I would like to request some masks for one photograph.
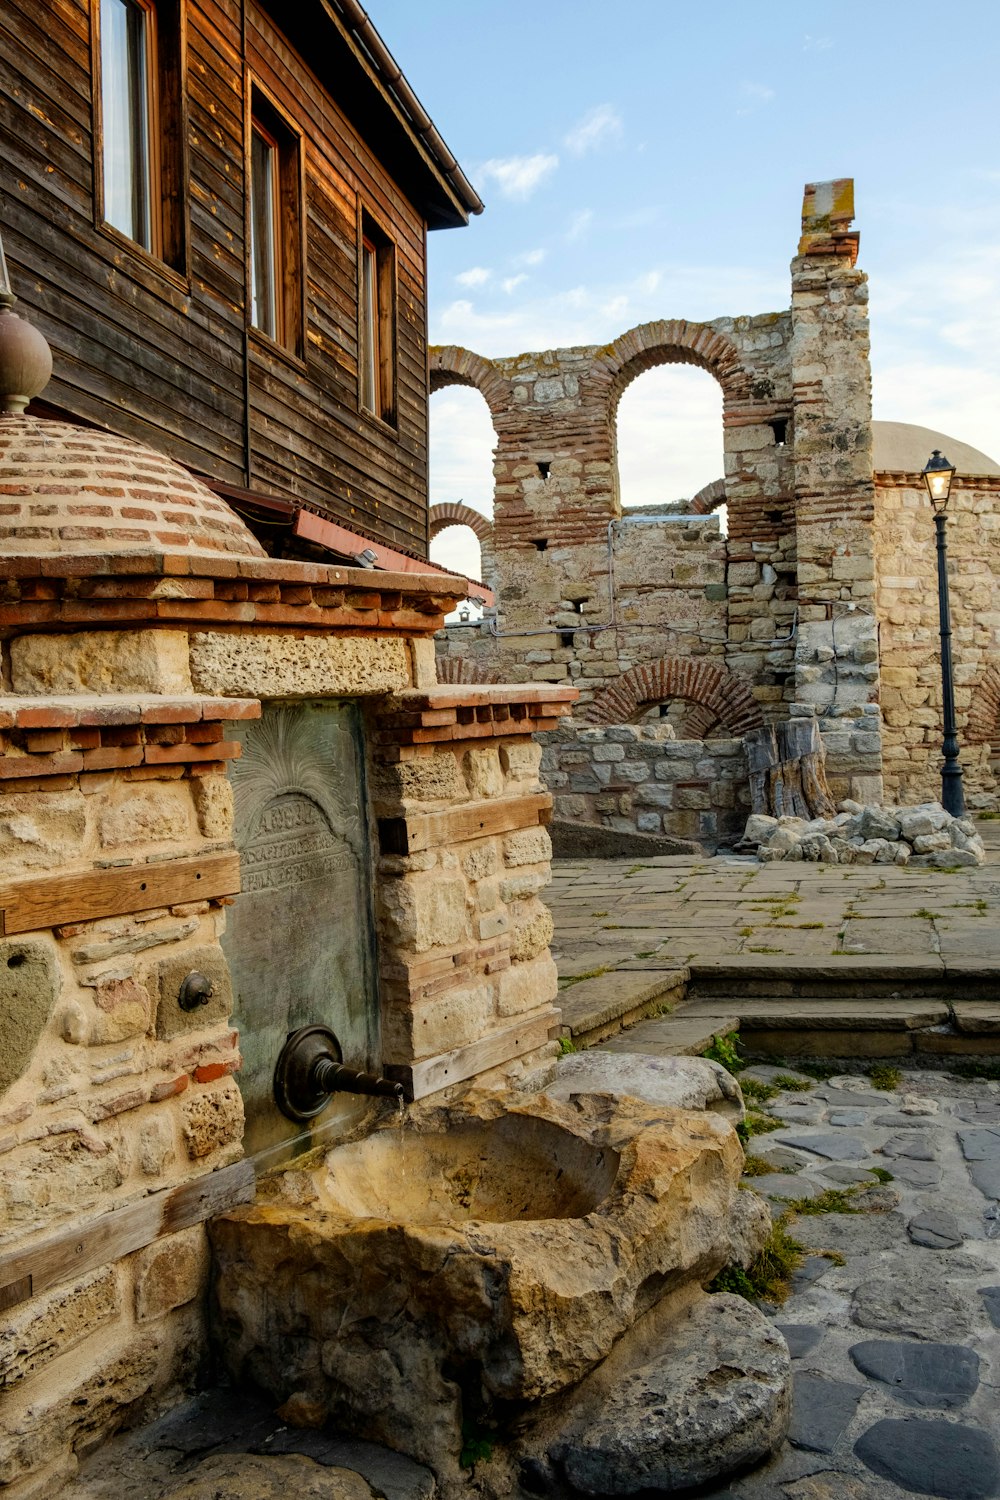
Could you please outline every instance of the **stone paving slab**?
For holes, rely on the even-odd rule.
[[[731,1011],[707,1017],[689,1019],[685,1017],[652,1020],[641,1022],[600,1044],[595,1050],[614,1052],[645,1052],[655,1056],[697,1056],[704,1052],[717,1036],[725,1035],[738,1027],[738,1017]]]
[[[683,986],[689,977],[689,970],[682,968],[657,972],[614,972],[582,980],[560,991],[558,1002],[562,1013],[562,1033],[575,1038],[596,1031],[613,1022],[633,1017],[645,1007]]]

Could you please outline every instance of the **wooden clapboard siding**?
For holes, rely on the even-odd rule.
[[[426,223],[393,177],[393,163],[378,160],[337,103],[335,77],[316,76],[258,0],[247,0],[245,59],[240,0],[186,0],[185,141],[186,234],[185,265],[169,269],[96,222],[91,40],[91,0],[0,0],[0,223],[19,302],[53,344],[55,371],[45,402],[136,438],[221,481],[302,500],[339,522],[390,544],[427,554]],[[257,83],[304,141],[305,322],[301,359],[246,328],[245,128],[250,80]],[[382,422],[358,408],[358,239],[361,208],[371,215],[395,245],[397,351],[394,425]],[[246,475],[245,360],[249,360],[251,473]],[[324,48],[309,60],[323,70]]]

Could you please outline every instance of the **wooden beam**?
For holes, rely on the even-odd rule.
[[[432,848],[449,846],[476,838],[531,828],[549,820],[547,816],[552,806],[551,794],[545,793],[512,798],[472,802],[447,811],[432,813],[411,813],[403,819],[380,820],[380,833],[382,821],[405,824],[406,850],[395,849],[391,851],[411,854]]]
[[[0,1310],[14,1306],[61,1283],[118,1260],[165,1236],[200,1223],[239,1204],[253,1201],[256,1175],[251,1161],[245,1160],[198,1178],[179,1187],[165,1189],[111,1211],[81,1226],[78,1222],[30,1246],[0,1257]]]
[[[138,912],[159,907],[235,894],[240,892],[240,856],[234,851],[158,863],[42,877],[0,886],[0,934],[9,935],[38,930],[58,925]]]
[[[386,1076],[403,1083],[409,1098],[414,1101],[424,1098],[446,1087],[466,1080],[542,1046],[555,1034],[560,1022],[560,1011],[548,1006],[542,1013],[536,1012],[502,1031],[437,1056],[403,1065],[385,1064],[384,1069]]]

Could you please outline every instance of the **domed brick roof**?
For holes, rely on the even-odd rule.
[[[176,462],[136,442],[99,430],[26,416],[0,415],[0,554],[168,553],[221,554],[264,557],[264,550],[232,508]]]

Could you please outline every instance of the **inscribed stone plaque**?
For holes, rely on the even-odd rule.
[[[277,1112],[272,1093],[273,1069],[288,1032],[308,1023],[323,1023],[336,1032],[347,1064],[367,1069],[378,1065],[378,1017],[374,976],[370,857],[366,821],[362,742],[359,715],[354,705],[324,702],[316,704],[265,704],[262,720],[241,725],[242,757],[231,765],[243,891],[229,910],[223,946],[232,971],[235,1013],[244,1061],[239,1079],[247,1114],[246,1149],[252,1153],[292,1139],[303,1130]],[[359,1113],[359,1101],[337,1095],[316,1125]]]

